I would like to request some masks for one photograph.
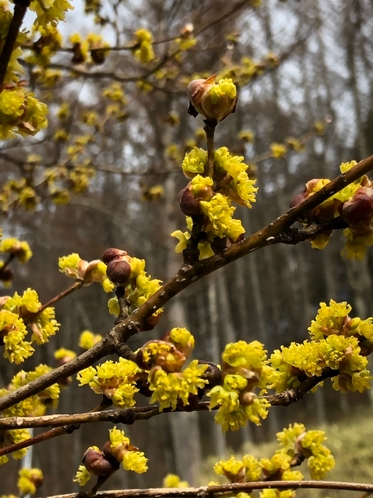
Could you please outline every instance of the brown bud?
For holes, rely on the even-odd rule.
[[[106,459],[110,462],[112,466],[115,470],[119,469],[120,465],[118,461],[114,456],[111,450],[111,445],[110,441],[106,441],[103,446],[102,448],[102,452]]]
[[[200,360],[197,362],[200,364],[206,364],[209,366],[201,376],[204,379],[208,381],[208,387],[211,388],[215,386],[220,385],[222,382],[222,372],[220,368],[214,363],[210,361],[206,361]]]
[[[289,207],[291,208],[295,207],[305,200],[308,198],[306,197],[308,197],[306,192],[302,192],[304,193],[300,193],[295,196],[290,203]]]
[[[8,282],[12,280],[14,276],[13,272],[8,268],[6,268],[3,270],[0,269],[0,280],[4,281],[8,281]]]
[[[180,193],[179,196],[179,200],[180,208],[183,213],[188,216],[192,216],[201,215],[202,211],[200,207],[200,201],[194,197],[191,191],[187,185]]]
[[[230,240],[226,237],[221,238],[216,236],[211,244],[211,247],[215,254],[220,254],[226,250],[227,248],[231,246],[231,244]]]
[[[360,355],[365,356],[369,356],[373,351],[373,340],[365,339],[365,338],[361,336],[359,339]]]
[[[127,252],[126,251],[115,248],[109,248],[104,251],[104,252],[101,259],[106,264],[107,264],[114,259],[122,256],[126,256]]]
[[[92,61],[97,65],[99,65],[104,64],[107,53],[108,52],[103,49],[95,49],[90,51],[90,53]]]
[[[240,404],[244,406],[252,405],[257,398],[256,394],[250,391],[245,391],[245,390],[240,392],[239,397]]]
[[[149,385],[147,378],[148,374],[146,372],[143,377],[142,377],[136,381],[136,386],[138,390],[139,388],[139,393],[146,397],[150,398],[154,392],[150,390]],[[143,368],[142,364],[136,360],[135,361],[137,365],[141,368]]]
[[[104,456],[103,452],[95,450],[91,448],[88,448],[83,457],[82,461],[88,471],[92,474],[99,477],[109,476],[114,470],[112,465]]]
[[[44,480],[43,476],[39,470],[37,469],[30,469],[31,471],[29,477],[30,480],[34,485],[36,489],[40,488],[43,484]]]
[[[114,283],[118,285],[122,285],[128,282],[131,272],[131,267],[127,261],[122,260],[118,259],[114,259],[108,263],[107,268],[107,277]]]
[[[352,199],[344,203],[341,211],[341,215],[343,219],[348,225],[365,224],[370,224],[372,220],[373,214],[373,189],[365,187],[360,187],[356,192]]]
[[[187,412],[192,412],[197,410],[198,408],[199,397],[196,395],[190,394],[188,397],[188,401],[185,405],[181,399],[178,400],[177,405],[177,409]]]

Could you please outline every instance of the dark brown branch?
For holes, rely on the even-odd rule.
[[[72,423],[70,418],[69,424],[55,428],[33,437],[18,443],[16,443],[7,447],[0,449],[0,455],[5,455],[21,449],[29,447],[44,441],[52,439],[56,437],[71,433],[80,428],[80,425],[77,423]],[[102,411],[111,406],[112,402],[109,398],[103,396],[101,403],[90,412],[90,414]]]
[[[0,430],[4,430],[26,428],[34,428],[59,427],[67,425],[91,423],[104,421],[116,424],[120,423],[127,425],[131,425],[138,420],[147,420],[160,413],[157,405],[149,405],[147,406],[137,407],[114,410],[106,410],[98,412],[93,412],[73,414],[59,414],[29,417],[9,417],[0,419]]]
[[[335,230],[339,230],[344,229],[348,227],[347,223],[340,217],[338,217],[325,223],[321,224],[312,223],[304,228],[299,228],[291,227],[278,236],[274,237],[272,241],[268,241],[274,244],[279,243],[294,245],[307,240],[315,238],[319,234],[330,232]]]
[[[10,59],[17,39],[18,34],[24,18],[26,11],[30,4],[30,0],[16,0],[15,2],[14,13],[10,25],[2,52],[0,58],[0,86],[3,85],[7,70]]]
[[[239,483],[209,486],[202,486],[194,488],[164,488],[136,489],[118,490],[98,492],[95,496],[97,498],[211,498],[229,493],[248,492],[257,489],[329,489],[350,491],[373,492],[373,485],[369,484],[344,482],[328,481],[258,481],[260,482]],[[80,492],[61,495],[55,495],[46,498],[89,498],[89,493]]]

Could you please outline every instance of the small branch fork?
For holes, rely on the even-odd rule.
[[[319,191],[269,224],[241,242],[234,244],[222,253],[202,261],[197,261],[192,265],[184,264],[181,269],[139,308],[132,313],[128,318],[116,324],[102,341],[70,362],[0,398],[0,412],[29,397],[65,378],[73,375],[109,354],[119,351],[124,358],[128,354],[123,346],[131,336],[141,330],[141,326],[152,314],[180,292],[205,276],[237,259],[262,247],[276,243],[288,234],[289,230],[296,221],[303,218],[305,214],[348,185],[373,169],[373,154],[343,174],[339,176],[325,186]]]
[[[373,492],[373,485],[369,484],[331,481],[259,481],[255,482],[238,483],[222,485],[203,486],[192,488],[166,488],[134,489],[105,491],[96,493],[94,498],[211,498],[220,496],[226,494],[245,492],[249,493],[254,490],[259,489],[319,489],[367,492]],[[92,494],[81,492],[68,494],[51,496],[46,498],[90,498]]]

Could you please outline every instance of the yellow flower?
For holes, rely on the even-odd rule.
[[[167,474],[163,480],[163,487],[166,488],[185,488],[189,487],[189,485],[187,481],[182,481],[178,475],[174,474]]]
[[[276,143],[272,143],[271,145],[271,149],[272,157],[276,158],[277,159],[285,157],[287,153],[287,149],[285,145],[284,144]]]
[[[91,475],[88,471],[84,465],[79,465],[78,471],[77,472],[73,480],[74,482],[78,482],[79,486],[83,486],[90,480],[91,476]]]
[[[39,487],[43,484],[43,474],[41,470],[37,468],[32,468],[28,469],[24,468],[19,471],[19,478],[17,484],[20,491],[24,494],[34,494]]]
[[[188,242],[191,236],[192,235],[188,232],[182,232],[181,230],[177,230],[173,232],[172,231],[171,236],[177,238],[179,241],[175,248],[175,253],[180,253],[184,251],[187,247]]]
[[[22,263],[26,263],[32,256],[32,252],[29,245],[26,241],[20,241],[15,238],[8,238],[1,241],[0,246],[0,252],[12,254]]]
[[[87,350],[89,349],[102,340],[102,336],[99,334],[95,334],[88,330],[84,330],[81,334],[79,338],[79,347],[80,347]]]

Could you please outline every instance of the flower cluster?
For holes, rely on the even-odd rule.
[[[278,159],[283,158],[285,157],[287,153],[287,149],[285,145],[284,144],[276,143],[272,143],[271,146],[271,153],[273,158]]]
[[[108,277],[115,285],[124,287],[125,296],[125,300],[128,306],[128,313],[132,313],[136,309],[142,305],[156,292],[161,288],[161,281],[157,279],[152,279],[145,270],[145,260],[129,256],[126,251],[114,248],[110,248],[105,251],[102,257],[103,262],[107,264],[107,268],[106,272]],[[159,308],[145,323],[142,330],[151,330],[158,322],[163,309]],[[119,304],[117,298],[111,298],[108,303],[110,313],[116,316],[120,314]]]
[[[181,480],[179,476],[175,474],[168,474],[164,477],[163,482],[163,487],[166,488],[185,488],[189,487],[189,483],[186,481]]]
[[[222,355],[222,383],[212,388],[208,395],[211,399],[210,404],[210,409],[219,407],[215,419],[217,423],[221,424],[224,431],[238,429],[245,426],[249,420],[260,426],[260,419],[266,418],[270,404],[265,398],[259,396],[253,391],[257,388],[261,389],[259,394],[263,394],[267,387],[271,384],[272,368],[267,365],[267,356],[262,344],[257,341],[250,342],[241,341],[227,345]]]
[[[80,486],[84,486],[90,479],[92,475],[100,477],[107,477],[119,469],[120,465],[126,470],[135,472],[139,474],[143,473],[147,471],[147,459],[144,454],[131,444],[130,439],[126,437],[124,432],[115,427],[109,431],[109,441],[106,442],[101,450],[95,446],[88,448],[83,457],[83,465],[80,465],[74,481],[79,483]]]
[[[45,413],[47,406],[56,403],[59,398],[60,388],[58,384],[54,384],[37,394],[30,397],[3,411],[1,415],[5,417],[43,416]],[[46,365],[40,364],[35,370],[27,372],[22,370],[17,373],[12,379],[9,385],[5,388],[0,388],[0,397],[10,393],[53,370]],[[26,429],[19,429],[15,430],[7,430],[3,432],[0,448],[7,447],[13,444],[21,442],[30,438],[30,432]],[[16,451],[12,453],[13,459],[20,459],[24,457],[27,451],[27,447]],[[8,461],[8,456],[4,455],[0,458],[0,466]]]
[[[37,490],[42,486],[44,478],[41,470],[37,468],[24,468],[19,471],[19,478],[17,484],[19,489],[23,495],[35,494]]]
[[[303,424],[296,424],[276,434],[280,446],[271,458],[256,458],[252,455],[246,454],[240,459],[231,456],[228,460],[222,460],[217,462],[214,467],[215,473],[225,477],[232,483],[256,482],[266,480],[303,480],[303,474],[299,471],[294,469],[306,460],[313,479],[323,479],[327,473],[334,467],[334,459],[329,449],[322,444],[325,439],[324,432],[315,430],[307,431]],[[277,497],[290,498],[295,496],[293,491],[266,490],[260,493],[261,498]]]
[[[30,434],[27,429],[18,429],[16,430],[9,430],[3,431],[2,439],[0,443],[0,449],[5,448],[14,444],[22,442],[31,438]],[[24,448],[11,453],[14,460],[18,460],[22,459],[25,455],[28,449]],[[6,464],[9,460],[8,455],[2,455],[0,458],[0,465]]]
[[[8,238],[0,241],[0,252],[4,253],[9,255],[6,261],[0,261],[0,280],[6,288],[11,285],[13,277],[13,273],[8,266],[9,262],[14,258],[18,259],[22,263],[26,263],[32,256],[32,252],[29,245],[26,241],[21,241],[15,238]],[[0,235],[1,237],[1,230]]]
[[[102,36],[94,33],[88,34],[87,38],[83,39],[79,32],[69,36],[69,39],[73,46],[73,51],[72,64],[80,64],[84,62],[88,62],[99,65],[104,63],[105,59],[109,52],[108,48],[110,43],[104,41]],[[90,60],[89,56],[90,53]]]
[[[63,21],[65,18],[65,13],[69,10],[73,10],[74,7],[66,0],[56,0],[52,1],[45,0],[41,2],[36,1],[32,1],[30,5],[30,10],[36,13],[35,26],[44,26],[49,25],[56,26],[59,21]]]
[[[40,312],[41,305],[36,291],[32,289],[27,289],[22,296],[15,292],[14,297],[5,296],[1,299],[0,306],[0,332],[5,349],[4,353],[4,357],[9,359],[10,362],[18,364],[22,362],[33,354],[34,350],[31,343],[35,342],[39,345],[43,344],[49,341],[49,337],[55,334],[59,328],[59,324],[55,318],[55,311],[53,307],[49,307]],[[28,333],[27,326],[32,330],[31,342],[25,339]]]
[[[99,334],[95,334],[88,330],[84,330],[80,335],[79,340],[79,347],[83,349],[87,350],[91,348],[96,344],[102,340],[102,336]]]
[[[141,369],[133,362],[120,357],[117,362],[109,360],[96,367],[91,366],[81,371],[76,375],[80,386],[87,385],[97,394],[101,394],[112,401],[115,406],[124,407],[131,407],[135,405],[134,395],[139,391],[136,385]]]
[[[184,328],[174,328],[161,340],[153,340],[146,343],[137,353],[137,362],[147,374],[147,379],[148,387],[152,393],[150,402],[158,402],[160,406],[161,411],[168,408],[174,410],[179,406],[185,406],[189,405],[193,398],[197,397],[200,389],[201,391],[208,382],[203,376],[209,366],[205,364],[200,364],[197,360],[193,360],[187,367],[183,367],[194,347],[194,338],[190,332]]]
[[[297,423],[277,434],[277,438],[280,443],[280,449],[275,453],[280,454],[285,454],[291,458],[291,462],[308,460],[307,461],[311,474],[311,478],[319,480],[324,478],[327,472],[334,468],[335,461],[330,451],[326,446],[322,444],[326,439],[324,431],[318,430],[314,430],[306,431],[305,426]]]
[[[342,232],[347,239],[345,247],[342,252],[347,258],[358,259],[363,259],[365,255],[367,247],[373,245],[373,185],[366,175],[364,175],[345,187],[340,191],[330,197],[306,215],[302,221],[306,226],[311,223],[324,223],[339,217],[349,226]],[[292,201],[291,206],[295,206],[313,195],[330,182],[330,180],[324,179],[313,179],[306,183],[305,189],[303,193],[297,195]],[[332,231],[315,236],[311,241],[312,248],[322,249],[328,244]],[[356,165],[356,161],[340,164],[340,172],[344,173]]]
[[[81,259],[78,253],[72,253],[71,255],[65,256],[59,258],[59,265],[60,271],[70,278],[74,278],[76,281],[81,282],[84,286],[88,286],[95,282],[100,282],[105,292],[110,292],[114,289],[114,285],[109,280],[106,275],[106,264],[99,260],[94,260],[90,262]]]
[[[204,259],[222,251],[231,244],[238,241],[245,231],[240,220],[232,219],[236,208],[231,205],[232,201],[250,208],[255,199],[256,191],[255,180],[250,179],[247,172],[248,166],[243,163],[243,157],[232,155],[226,147],[222,147],[216,150],[214,156],[214,168],[213,177],[204,176],[207,162],[207,152],[202,149],[195,147],[187,153],[183,161],[182,166],[185,175],[191,179],[190,183],[182,191],[179,197],[180,207],[183,213],[187,215],[187,231],[176,230],[171,235],[179,240],[175,250],[181,252],[186,249],[192,233],[195,220],[192,218],[198,216],[198,222],[201,226],[200,240],[198,246],[200,259]]]
[[[48,110],[46,105],[40,102],[33,93],[25,91],[21,82],[16,85],[5,85],[0,92],[0,139],[6,139],[13,138],[16,132],[23,136],[34,135],[41,129],[47,127],[47,114]]]
[[[153,36],[148,30],[144,29],[140,29],[135,32],[134,53],[135,58],[139,61],[143,63],[147,63],[155,59],[155,56],[152,43],[153,43]]]
[[[277,374],[274,378],[273,385],[277,392],[296,387],[307,378],[318,377],[327,369],[335,370],[335,375],[332,379],[333,389],[344,391],[363,391],[370,388],[370,373],[367,369],[368,360],[365,356],[373,350],[373,317],[362,321],[359,317],[351,319],[348,315],[352,308],[344,302],[340,303],[331,300],[329,306],[324,303],[320,303],[320,308],[316,317],[309,328],[311,341],[306,340],[301,344],[292,343],[289,347],[282,346],[280,350],[275,350],[271,357],[272,366],[276,369]]]
[[[27,263],[32,256],[32,252],[29,245],[26,241],[21,241],[15,238],[8,238],[2,240],[0,244],[0,252],[5,253],[12,255],[16,258],[22,263]]]
[[[5,410],[2,415],[6,417],[25,416],[40,416],[44,415],[47,406],[55,403],[59,400],[60,388],[58,384],[53,384],[53,385],[17,404]],[[2,396],[15,390],[29,383],[50,372],[52,368],[44,364],[40,364],[35,369],[28,372],[21,370],[13,377],[8,387],[0,390],[0,395]]]

